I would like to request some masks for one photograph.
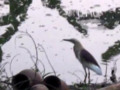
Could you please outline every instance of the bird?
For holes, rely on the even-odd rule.
[[[88,78],[90,83],[90,71],[89,70],[91,70],[95,72],[96,74],[101,75],[102,75],[102,71],[100,66],[99,65],[96,60],[90,52],[86,50],[83,46],[77,39],[73,38],[69,39],[63,39],[63,41],[67,41],[73,43],[74,44],[73,48],[75,55],[78,60],[82,65],[85,72],[84,84],[85,82],[86,84],[87,73],[86,69],[88,69],[88,75],[89,75]]]

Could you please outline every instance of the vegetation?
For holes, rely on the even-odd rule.
[[[113,46],[109,47],[107,51],[106,52],[102,54],[103,61],[106,62],[107,61],[114,56],[118,55],[120,52],[120,41],[119,41],[115,42],[115,44]]]
[[[0,90],[6,90],[9,85],[10,78],[7,76],[7,72],[5,70],[5,68],[4,68],[7,63],[3,63],[2,65],[0,62]],[[5,81],[2,81],[3,80]]]
[[[76,30],[77,30],[85,35],[87,34],[87,30],[83,28],[82,27],[78,21],[77,21],[76,17],[68,15],[67,14],[62,8],[60,5],[61,4],[60,0],[50,0],[52,1],[48,0],[46,3],[46,0],[42,0],[43,4],[44,5],[49,8],[53,9],[57,9],[59,13],[62,17],[66,18],[66,19],[72,26],[76,28]],[[53,4],[53,2],[54,2],[54,3]]]
[[[18,26],[26,19],[27,13],[26,15],[29,6],[32,2],[32,0],[16,0],[18,1],[14,0],[9,0],[9,6],[10,10],[8,14],[2,17],[1,18],[0,22],[0,26],[10,25],[6,30],[6,31],[2,36],[1,34],[0,41],[0,63],[2,61],[2,57],[3,53],[1,48],[3,44],[4,44],[11,39],[12,35],[14,35],[18,30]],[[19,16],[19,20],[17,19]]]
[[[100,17],[101,23],[105,26],[110,29],[114,29],[116,25],[120,24],[120,8],[116,8],[116,10],[115,11],[111,10],[109,10],[105,12],[104,11]]]
[[[0,26],[10,25],[10,26],[6,28],[6,32],[0,36],[0,61],[1,63],[2,59],[3,52],[1,48],[2,46],[3,45],[11,39],[12,35],[14,35],[18,30],[18,26],[25,20],[27,15],[27,11],[29,6],[32,2],[32,0],[16,0],[18,1],[14,0],[9,0],[9,2],[5,2],[5,4],[9,5],[10,10],[8,14],[4,16],[0,17],[1,18],[0,21]],[[0,63],[0,78],[5,78],[6,81],[1,81],[0,79],[0,90],[6,90],[6,89],[9,85],[8,80],[9,82],[9,79],[6,75],[6,73],[4,69],[4,63],[2,66]],[[19,20],[17,19],[19,16]]]

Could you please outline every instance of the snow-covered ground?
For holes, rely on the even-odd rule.
[[[52,10],[43,6],[40,0],[33,0],[33,2],[29,8],[28,13],[28,19],[24,22],[23,22],[19,28],[19,31],[23,31],[23,32],[27,31],[33,38],[35,41],[37,46],[39,46],[38,54],[39,54],[39,59],[43,62],[45,66],[46,72],[52,72],[52,70],[49,64],[48,63],[47,58],[44,52],[41,52],[44,50],[38,45],[40,45],[44,48],[47,55],[57,74],[60,74],[60,78],[67,82],[69,84],[71,84],[75,82],[80,82],[80,79],[83,80],[84,76],[84,71],[81,64],[78,61],[75,57],[74,53],[72,49],[73,45],[67,42],[62,41],[62,39],[69,38],[75,38],[79,40],[83,45],[86,49],[90,51],[96,59],[100,65],[102,69],[103,75],[101,76],[96,75],[95,73],[91,71],[91,80],[92,78],[94,82],[99,82],[103,81],[105,72],[105,65],[102,64],[102,61],[101,54],[107,50],[109,46],[113,45],[115,41],[119,40],[120,32],[120,25],[118,26],[113,30],[109,30],[103,27],[101,27],[101,28],[97,26],[97,23],[87,22],[82,22],[87,28],[89,33],[87,37],[78,32],[77,31],[73,26],[68,23],[66,19],[60,16],[57,10]],[[36,56],[35,52],[36,53],[34,45],[32,39],[23,33],[19,32],[17,32],[11,39],[11,40],[2,46],[2,49],[4,53],[3,58],[4,60],[5,58],[5,62],[11,62],[12,59],[12,61],[11,65],[9,64],[6,65],[6,69],[8,73],[9,76],[14,75],[22,70],[26,68],[30,68],[33,66],[33,62],[30,57],[30,56],[24,48],[28,48],[32,55]],[[120,6],[120,1],[118,0],[68,0],[62,0],[62,5],[67,7],[63,9],[67,11],[67,10],[76,9],[81,11],[84,13],[95,11],[101,12],[102,11],[107,10],[111,8],[115,8],[116,6]],[[110,72],[114,62],[110,62],[108,68],[108,75],[110,76],[111,72]],[[117,75],[120,77],[119,75],[120,69],[118,68],[120,64],[120,60],[117,63]],[[44,70],[40,62],[38,65],[40,70]],[[90,7],[94,7],[95,5],[100,6],[92,9],[90,9]],[[120,57],[118,56],[112,59],[116,60]],[[0,27],[0,31],[3,30],[4,27]],[[76,74],[79,78],[71,74]],[[71,5],[69,2],[71,1]],[[0,32],[0,34],[2,33],[4,32]]]

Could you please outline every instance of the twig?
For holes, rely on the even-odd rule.
[[[34,63],[35,65],[36,70],[38,70],[37,64],[39,60],[38,55],[38,50],[37,49],[41,50],[39,48],[38,49],[35,41],[31,35],[26,31],[27,32],[19,31],[19,32],[23,33],[20,35],[26,35],[30,37],[33,42],[34,46],[35,46],[36,56],[36,62]],[[55,75],[56,75],[56,73],[48,57],[46,52],[45,51],[45,50],[42,45],[37,44],[39,45],[38,46],[42,47],[43,51],[44,52],[49,64],[50,64],[51,67]],[[31,53],[29,52],[31,51],[27,50],[29,54]],[[16,44],[16,38],[15,40],[15,44]],[[19,36],[15,37],[17,38]],[[23,47],[22,47],[22,48],[26,49]],[[40,52],[41,52],[41,51],[40,50]],[[45,72],[45,69],[44,70]]]
[[[56,72],[51,63],[45,50],[43,46],[39,44],[37,45],[39,46],[44,50],[42,51],[41,51],[39,47],[40,52],[43,52],[44,52],[49,64],[50,64],[51,67],[55,75],[56,75]]]
[[[25,49],[28,53],[30,55],[30,57],[34,64],[34,65],[36,65],[33,58],[35,58],[36,59],[36,57],[31,55],[32,55],[29,49],[27,49],[26,47],[19,46],[20,48]],[[42,72],[43,72],[43,76],[45,74],[45,67],[42,61],[38,58],[38,60],[41,64],[43,66],[43,71]],[[41,71],[39,70],[39,71]],[[37,62],[38,63],[38,62]],[[40,73],[41,73],[41,72]]]
[[[7,62],[2,65],[0,64],[1,65],[0,68],[1,70],[0,71],[2,71],[4,69],[5,65],[9,64]]]
[[[12,63],[16,56],[17,58],[17,56],[21,54],[19,54],[15,55],[11,60],[10,65],[10,72],[13,77],[13,73],[11,69]]]
[[[31,59],[35,66],[35,63],[33,59],[33,57],[30,51],[30,50],[25,47],[19,46],[21,48],[26,50],[30,56]]]
[[[32,36],[27,31],[26,32],[23,32],[23,31],[18,31],[24,34],[22,34],[21,35],[27,35],[29,38],[31,38],[32,41],[34,45],[35,48],[35,51],[36,51],[36,62],[35,62],[35,70],[38,71],[37,62],[38,62],[38,51],[37,51],[37,46],[36,46],[36,43]],[[15,39],[15,44],[16,44],[16,39]],[[16,38],[18,37],[18,36]],[[20,36],[20,35],[19,35]]]
[[[53,72],[50,72],[46,73],[43,75],[42,76],[43,79],[50,74],[54,73]]]
[[[36,43],[32,36],[26,31],[27,34],[31,39],[32,40],[35,47],[36,55],[36,61],[35,66],[37,72],[38,70],[37,64],[38,62],[38,53]]]
[[[43,72],[42,70],[43,74],[42,75],[46,74],[45,73],[45,66],[41,60],[39,59],[38,59],[41,64],[43,67]],[[37,57],[33,56],[31,57],[35,58]]]

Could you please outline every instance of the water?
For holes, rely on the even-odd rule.
[[[81,23],[87,28],[89,33],[87,37],[76,31],[75,28],[66,21],[66,19],[60,16],[57,10],[52,10],[48,8],[42,6],[42,3],[38,0],[33,0],[33,2],[29,8],[27,18],[25,22],[23,22],[19,28],[19,32],[18,32],[14,35],[13,36],[10,41],[3,45],[2,49],[4,52],[3,58],[5,61],[3,62],[8,62],[8,63],[5,68],[9,76],[15,75],[17,73],[24,69],[30,68],[34,66],[33,62],[29,54],[25,48],[26,48],[31,52],[32,56],[36,56],[36,54],[35,47],[31,38],[21,31],[25,32],[27,31],[32,37],[36,43],[38,47],[38,56],[40,60],[44,63],[45,67],[45,72],[53,72],[47,60],[47,56],[54,68],[57,74],[60,74],[60,78],[67,82],[69,84],[75,83],[76,82],[80,82],[84,77],[84,71],[82,66],[76,58],[73,51],[73,45],[69,43],[62,41],[62,39],[69,38],[74,38],[78,39],[87,50],[95,57],[97,61],[100,65],[103,73],[102,77],[95,74],[95,73],[91,71],[91,79],[95,82],[102,82],[104,79],[105,69],[105,65],[102,64],[102,61],[101,54],[107,50],[109,46],[114,45],[115,41],[119,40],[120,32],[120,25],[118,26],[113,30],[108,30],[108,29],[104,27],[96,26],[100,23],[97,21],[82,21]],[[111,69],[113,65],[113,62],[110,62],[108,68],[108,76],[112,75],[111,74]],[[117,77],[120,77],[119,74],[120,70],[119,67],[120,61],[118,60],[117,63]],[[38,65],[40,70],[42,71],[44,69],[39,61]],[[111,59],[116,60],[119,59],[120,57],[120,56],[117,56]],[[3,30],[4,27],[0,27],[0,31]],[[114,5],[110,7],[114,7],[117,4],[112,4]],[[62,3],[67,6],[67,3]],[[108,9],[109,7],[105,7],[104,11],[106,8]],[[43,47],[46,51],[44,53]],[[118,3],[118,0],[114,1]],[[4,33],[4,31],[0,33],[0,34]],[[14,55],[16,57],[13,59]],[[69,9],[73,7],[68,6],[70,7]],[[109,4],[111,4],[112,0]],[[102,10],[104,6],[103,6],[101,10]],[[35,58],[33,58],[34,60],[35,62]],[[43,48],[41,48],[42,45]],[[87,12],[88,8],[86,11]]]

